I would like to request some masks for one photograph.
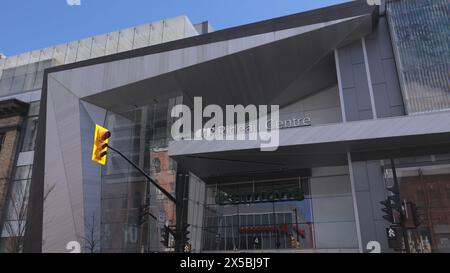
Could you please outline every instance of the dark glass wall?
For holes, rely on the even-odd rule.
[[[149,186],[148,181],[120,156],[111,151],[108,154],[107,165],[102,169],[101,210],[101,252],[144,252],[167,251],[160,242],[160,231],[164,224],[175,225],[175,206],[163,194],[153,186]],[[127,111],[119,113],[108,112],[106,120],[106,127],[111,130],[112,135],[110,145],[119,150],[148,173],[168,192],[174,194],[175,190],[176,170],[176,164],[169,158],[167,150],[170,133],[171,120],[168,116],[168,111],[175,102],[176,98],[167,98]],[[150,213],[158,219],[146,216],[143,220],[139,215],[141,207],[147,203],[147,198],[150,205]]]

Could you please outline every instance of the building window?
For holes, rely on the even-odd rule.
[[[27,166],[21,166],[16,168],[13,178],[9,186],[10,188],[8,195],[6,207],[6,216],[3,224],[1,237],[2,236],[6,243],[2,247],[4,248],[0,251],[17,253],[22,251],[23,239],[25,232],[27,223],[26,219],[28,207],[29,187],[31,180],[31,175],[32,165]]]
[[[35,147],[35,142],[37,134],[38,124],[38,117],[31,117],[26,120],[25,126],[25,130],[23,142],[21,152],[24,152],[33,151]]]
[[[153,166],[154,170],[156,173],[160,173],[161,171],[161,162],[159,158],[154,158],[153,161]]]
[[[30,103],[29,109],[28,112],[28,116],[30,117],[37,116],[39,115],[40,105],[40,101],[38,101]]]

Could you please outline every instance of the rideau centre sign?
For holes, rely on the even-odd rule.
[[[279,120],[278,123],[276,123],[278,129],[292,128],[297,127],[304,127],[311,126],[312,122],[311,118],[310,117],[306,117],[300,118],[293,117],[293,118],[285,120]],[[273,128],[273,124],[274,125],[272,120],[269,120],[267,124],[267,126],[269,129]]]
[[[288,190],[276,190],[272,191],[250,192],[242,192],[230,193],[220,192],[216,194],[215,200],[216,204],[221,205],[239,204],[252,203],[275,202],[288,201],[302,201],[305,199],[303,191],[300,189],[290,189]]]

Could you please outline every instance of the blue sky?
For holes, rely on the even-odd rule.
[[[187,15],[194,24],[208,19],[216,30],[299,12],[349,1],[347,0],[81,0],[81,6],[68,6],[65,0],[1,0],[0,9],[0,52],[9,56],[57,44],[100,34],[179,15]]]

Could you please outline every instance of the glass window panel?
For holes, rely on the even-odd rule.
[[[31,117],[33,118],[28,118],[26,121],[25,133],[23,141],[22,149],[21,150],[22,152],[33,151],[35,147],[35,142],[37,133],[38,125],[38,117]]]
[[[29,74],[36,73],[38,69],[38,63],[31,63],[27,65],[27,70],[26,74]]]
[[[34,85],[36,81],[36,78],[37,72],[33,72],[31,73],[27,73],[25,79],[23,90],[26,91],[32,90],[34,89]]]
[[[133,48],[138,48],[148,46],[150,41],[150,25],[148,24],[146,25],[139,26],[135,28],[135,32]]]
[[[18,62],[18,56],[13,56],[8,58],[7,57],[5,65],[5,69],[16,67]]]
[[[166,42],[176,40],[184,37],[184,22],[185,18],[181,16],[172,19],[166,20],[164,20],[163,37],[163,42]]]
[[[34,63],[39,61],[40,56],[41,52],[40,50],[34,50],[36,51],[32,51],[30,55],[30,63]]]
[[[2,79],[13,78],[15,73],[15,68],[10,68],[8,69],[4,69],[2,77]]]
[[[107,35],[98,35],[100,36],[95,36],[93,39],[92,49],[91,56],[93,58],[98,57],[106,55],[105,54],[106,47]]]
[[[10,188],[9,197],[7,201],[8,207],[6,216],[8,220],[22,220],[26,219],[26,213],[28,204],[28,200],[30,179],[25,180],[19,180],[11,182]]]
[[[5,221],[2,232],[2,237],[6,238],[7,237],[12,237],[23,236],[25,231],[25,221],[16,221],[12,220],[14,221]]]
[[[85,60],[90,58],[92,46],[92,38],[88,38],[90,39],[84,39],[80,41],[76,60],[79,61]]]
[[[10,91],[11,94],[16,93],[22,92],[24,91],[24,87],[25,83],[26,75],[22,75],[20,76],[16,76],[14,77],[12,85]]]
[[[49,47],[51,48],[45,48],[41,50],[41,54],[39,60],[41,61],[48,60],[53,58],[54,47]]]
[[[44,71],[38,71],[36,74],[35,81],[32,89],[40,89],[42,88],[44,73]]]
[[[112,54],[117,53],[118,48],[119,34],[118,32],[110,32],[112,33],[108,33],[107,37],[106,46],[106,54],[104,55],[108,55]]]
[[[64,64],[65,62],[66,53],[67,53],[68,44],[62,44],[64,45],[59,45],[55,47],[55,52],[54,50],[53,58],[60,64]]]
[[[119,41],[118,52],[121,52],[131,50],[133,45],[134,32],[134,28],[130,28],[130,29],[121,30],[119,34]]]
[[[157,22],[153,22],[151,25],[150,41],[150,45],[158,44],[162,43],[163,33],[163,21],[159,21]]]
[[[78,48],[78,41],[74,41],[76,42],[70,42],[67,49],[65,61],[66,64],[75,62],[76,60]]]
[[[1,80],[0,81],[0,96],[6,95],[10,93],[11,88],[13,81],[14,78],[5,78]]]
[[[21,66],[17,66],[14,71],[14,75],[15,77],[25,75],[27,72],[27,65],[23,65]]]
[[[5,64],[6,60],[5,58],[1,59],[0,60],[0,71],[4,69]]]
[[[30,60],[30,55],[32,55],[28,52],[20,55],[19,54],[18,61],[18,65],[24,65],[28,64]]]
[[[29,165],[25,166],[20,166],[16,167],[14,178],[14,180],[20,180],[27,179],[31,178],[32,172],[32,165]]]
[[[47,60],[45,61],[41,61],[38,63],[38,67],[37,70],[40,71],[44,71],[46,69],[51,67],[52,63],[52,61],[51,60]]]
[[[35,116],[39,115],[40,103],[41,102],[38,101],[30,103],[29,107],[28,116]]]

